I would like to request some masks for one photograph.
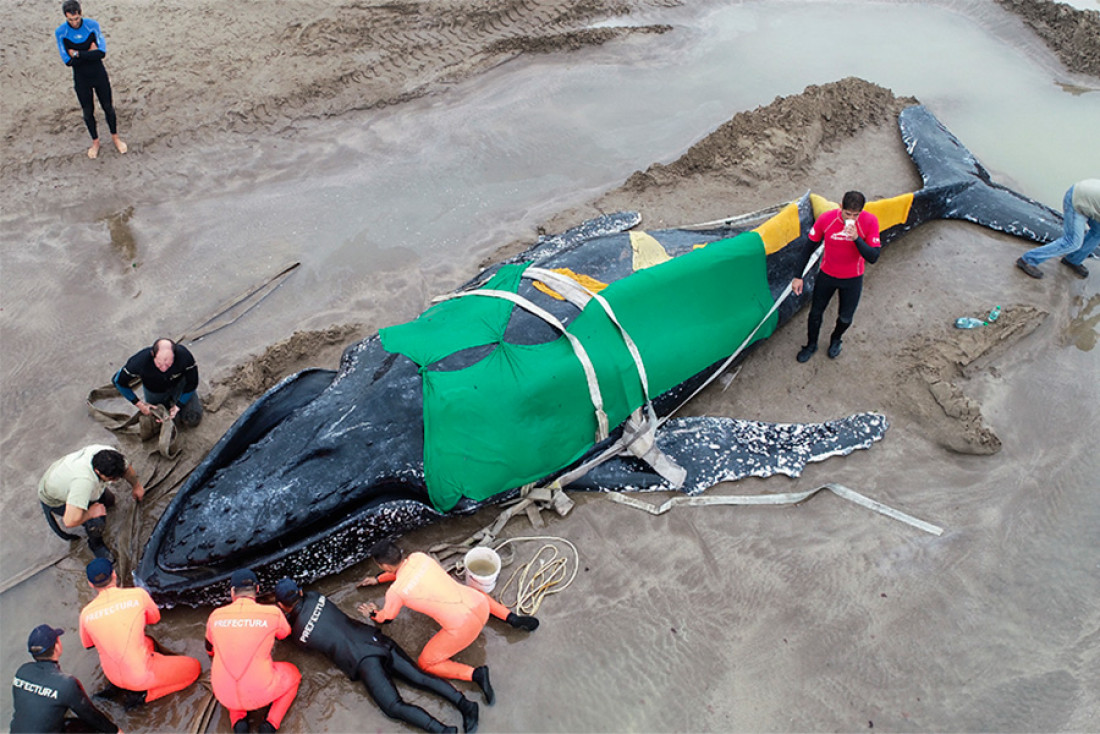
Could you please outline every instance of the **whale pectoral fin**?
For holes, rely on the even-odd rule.
[[[883,436],[888,427],[886,416],[874,413],[861,413],[844,418],[813,424],[775,424],[721,417],[686,417],[669,420],[657,433],[656,448],[687,472],[680,491],[695,496],[720,482],[733,481],[749,476],[764,477],[780,474],[795,477],[800,475],[806,464],[869,447]],[[612,491],[657,491],[677,488],[650,467],[636,457],[619,457],[599,465],[568,486],[569,490]]]

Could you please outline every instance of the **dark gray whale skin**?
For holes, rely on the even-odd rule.
[[[151,535],[133,577],[163,606],[212,604],[224,600],[230,573],[241,566],[253,568],[266,588],[284,574],[305,583],[338,572],[364,559],[375,539],[399,535],[450,515],[471,513],[484,504],[465,500],[445,514],[430,505],[424,477],[422,388],[417,366],[406,357],[385,351],[376,335],[347,348],[337,371],[307,370],[284,379],[245,411],[180,488]],[[659,434],[659,444],[690,472],[683,491],[698,492],[716,482],[748,475],[797,474],[806,462],[868,446],[887,428],[883,416],[863,414],[823,424],[775,426],[723,418],[673,419]],[[1061,235],[1061,214],[993,182],[981,164],[924,107],[907,108],[898,118],[903,139],[926,185],[914,195],[907,220],[881,232],[884,246],[922,223],[936,219],[961,219],[1039,243]],[[632,273],[628,230],[640,220],[635,213],[602,216],[560,235],[544,238],[512,261],[530,261],[544,268],[569,268],[609,284]],[[658,489],[668,486],[637,459],[617,457],[568,487],[595,490]],[[808,193],[797,202],[801,237],[767,257],[768,282],[774,299],[782,294],[805,256],[805,236],[814,220]],[[673,258],[700,243],[723,239],[759,226],[762,218],[701,231],[676,229],[650,232]],[[515,309],[504,338],[510,342],[533,344],[556,338],[557,333],[522,309]],[[657,414],[665,417],[681,405],[720,366],[718,362],[653,400]],[[520,291],[566,323],[576,314],[574,306],[541,296],[526,280]],[[491,347],[460,351],[432,369],[458,369],[480,360]],[[789,321],[808,300],[814,277],[810,273],[805,294],[788,298],[778,310],[779,325]],[[499,268],[497,264],[469,282],[463,289],[477,288]],[[618,437],[618,431],[580,460],[584,461]],[[515,494],[513,489],[486,502],[497,502]],[[548,480],[570,468],[561,466]],[[715,444],[733,450],[714,452]]]

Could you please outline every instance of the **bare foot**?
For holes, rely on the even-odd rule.
[[[95,140],[87,152],[87,154],[90,159],[97,159],[100,148],[100,144],[98,140]]]
[[[127,144],[123,141],[117,136],[113,136],[113,142],[116,148],[120,154],[126,154],[128,150]]]

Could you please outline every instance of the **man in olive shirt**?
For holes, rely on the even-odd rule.
[[[83,527],[87,535],[89,547],[96,556],[113,560],[113,555],[103,539],[107,510],[115,504],[115,498],[108,488],[109,483],[123,478],[130,484],[134,501],[140,501],[146,493],[134,469],[120,452],[106,445],[91,445],[63,457],[49,467],[38,484],[38,496],[48,521],[54,532],[64,539],[73,540],[78,538],[59,528],[56,517],[60,517],[65,528]]]

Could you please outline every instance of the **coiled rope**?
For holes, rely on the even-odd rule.
[[[506,539],[494,548],[503,557],[501,551],[510,544],[519,542],[540,541],[544,542],[528,562],[514,568],[510,577],[497,594],[498,601],[520,614],[534,616],[547,596],[558,593],[569,587],[576,577],[579,566],[579,553],[575,545],[565,538],[550,536],[533,536]],[[569,560],[557,546],[557,542],[568,545],[573,555],[571,573],[569,569]],[[516,582],[514,603],[505,602],[505,596],[514,581]],[[512,548],[508,563],[516,553]]]

